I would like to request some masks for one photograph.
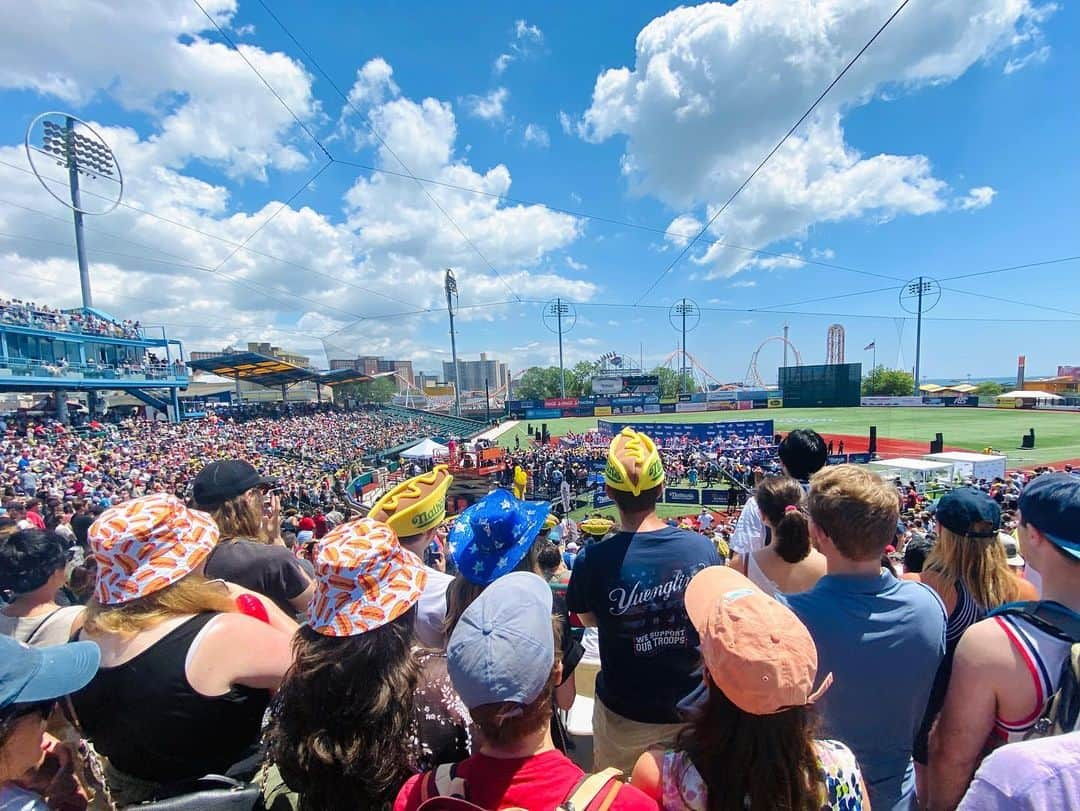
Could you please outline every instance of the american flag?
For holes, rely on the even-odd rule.
[[[864,351],[868,351],[872,349],[876,348],[876,341],[872,341],[871,343],[864,347]]]
[[[456,281],[451,271],[447,270],[445,279],[446,291],[449,293],[457,293],[458,291]]]

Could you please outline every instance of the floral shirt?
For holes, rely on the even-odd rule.
[[[821,768],[824,790],[821,800],[821,811],[861,811],[866,805],[863,782],[855,757],[845,745],[836,740],[817,740],[815,745],[818,761]],[[664,755],[661,774],[662,808],[666,811],[707,811],[707,786],[685,752],[668,750]]]
[[[420,678],[414,695],[413,740],[416,762],[415,766],[418,771],[430,770],[441,764],[459,762],[472,754],[471,718],[466,707],[454,689],[448,675],[445,651],[417,649],[417,653],[421,666]]]

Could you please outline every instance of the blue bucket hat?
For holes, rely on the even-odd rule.
[[[100,650],[95,642],[83,641],[39,648],[32,647],[6,636],[0,636],[0,711],[14,704],[28,704],[60,698],[84,687],[96,674],[100,661]]]
[[[526,554],[539,533],[550,510],[550,504],[543,502],[526,502],[518,500],[508,491],[499,489],[492,492],[460,514],[449,535],[448,548],[461,574],[472,583],[485,586],[514,569]]]
[[[1080,479],[1067,473],[1055,473],[1038,476],[1024,488],[1017,503],[1023,524],[1031,524],[1056,546],[1074,558],[1080,560]]]

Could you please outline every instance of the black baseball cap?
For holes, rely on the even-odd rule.
[[[197,506],[203,508],[214,508],[228,500],[240,495],[255,487],[277,485],[277,479],[261,476],[251,464],[242,460],[224,460],[208,463],[193,480],[193,497]]]
[[[936,519],[940,525],[958,535],[975,538],[991,538],[996,536],[1001,524],[1001,507],[983,491],[970,487],[954,489],[942,497],[937,504]],[[972,526],[978,523],[989,523],[991,528],[976,532],[972,530]]]
[[[1080,560],[1080,478],[1068,473],[1055,473],[1038,476],[1025,487],[1020,496],[1018,506],[1023,523],[1032,525],[1056,546],[1075,559]]]

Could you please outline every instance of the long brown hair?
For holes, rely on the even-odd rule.
[[[349,637],[326,637],[303,625],[294,640],[294,661],[278,692],[267,736],[268,753],[289,787],[300,794],[300,811],[346,811],[389,808],[402,784],[414,770],[412,747],[413,698],[421,668],[413,653],[415,606],[396,619],[372,631]]]
[[[1008,567],[1004,546],[995,535],[983,538],[959,535],[942,526],[938,527],[938,539],[926,558],[923,571],[936,573],[950,585],[959,580],[979,605],[987,610],[1017,599],[1020,589],[1019,581]],[[975,524],[971,530],[978,532],[992,530],[992,524]]]
[[[802,561],[811,553],[811,543],[807,514],[800,508],[804,495],[801,484],[795,479],[787,477],[771,477],[762,481],[755,490],[755,499],[763,516],[773,528],[773,544],[776,552],[785,562],[793,564]]]
[[[453,631],[462,614],[485,589],[487,585],[478,585],[468,580],[459,572],[448,586],[446,594],[447,610],[443,627],[447,640]],[[512,571],[524,571],[540,575],[539,558],[541,550],[549,543],[545,538],[537,537],[526,554]]]
[[[226,501],[213,509],[210,513],[219,529],[221,540],[244,539],[269,544],[273,541],[267,529],[262,513],[261,499],[253,498],[250,490]]]
[[[707,703],[694,720],[677,738],[677,748],[686,752],[708,788],[708,811],[743,811],[747,808],[775,811],[820,811],[825,788],[814,747],[815,713],[811,707],[796,707],[771,715],[752,715],[736,707],[720,689],[710,682]]]
[[[103,605],[95,599],[89,600],[86,607],[84,629],[91,633],[133,634],[153,627],[173,617],[210,612],[232,612],[237,610],[235,602],[222,582],[208,580],[201,574],[192,572],[170,585],[149,594],[118,605]]]

